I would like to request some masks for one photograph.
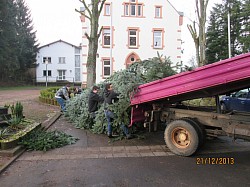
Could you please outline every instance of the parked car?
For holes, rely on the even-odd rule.
[[[226,111],[237,111],[246,112],[250,112],[250,88],[247,88],[233,93],[226,96],[222,96],[220,102],[221,106],[221,110],[225,112]]]

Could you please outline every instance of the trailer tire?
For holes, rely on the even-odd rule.
[[[199,133],[196,129],[190,122],[183,120],[175,120],[167,125],[164,135],[165,142],[167,146],[174,154],[182,156],[190,156],[195,153],[198,149],[199,145]]]
[[[196,130],[198,134],[199,140],[199,148],[201,147],[205,144],[206,140],[206,134],[205,127],[200,123],[196,120],[191,118],[181,118],[182,120],[186,121],[192,125],[193,125],[193,126]]]

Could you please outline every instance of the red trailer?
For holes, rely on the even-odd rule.
[[[189,156],[195,153],[204,142],[207,135],[226,135],[238,138],[250,139],[250,114],[246,113],[240,113],[232,112],[228,114],[222,114],[220,108],[219,99],[219,95],[250,87],[250,52],[239,56],[201,67],[191,71],[181,73],[145,84],[139,86],[139,90],[131,100],[132,109],[131,118],[131,125],[136,122],[143,122],[150,126],[153,124],[155,129],[158,122],[166,122],[166,127],[164,135],[165,141],[170,150],[177,155]],[[188,107],[182,104],[182,101],[199,98],[204,98],[206,97],[214,97],[216,101],[216,107],[212,108]]]

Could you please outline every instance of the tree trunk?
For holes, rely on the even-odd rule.
[[[200,54],[200,61],[199,66],[202,66],[207,64],[206,60],[206,56],[205,52],[206,48],[206,35],[205,28],[206,18],[206,14],[207,4],[209,0],[200,0],[200,4],[199,2],[200,8],[198,9],[200,9],[198,17],[199,21],[199,44],[200,50],[199,48]]]
[[[75,10],[88,19],[89,19],[90,23],[90,33],[85,33],[85,35],[89,41],[88,46],[89,44],[87,63],[86,67],[87,69],[87,87],[89,88],[93,86],[96,82],[96,58],[98,47],[98,39],[101,33],[101,28],[98,33],[99,21],[99,17],[102,10],[105,2],[107,0],[91,0],[91,4],[87,4],[84,0],[80,1],[82,2],[85,8],[85,11],[80,11],[76,9]]]
[[[89,88],[95,84],[96,82],[96,56],[98,43],[98,39],[97,42],[89,40],[89,46],[87,62],[87,87]],[[93,37],[92,40],[95,40]]]
[[[196,29],[195,25],[195,22],[193,22],[193,26],[191,25],[187,25],[188,28],[193,39],[195,45],[196,53],[196,62],[199,67],[200,65],[200,59],[199,44],[199,36],[198,38]]]
[[[95,84],[96,82],[96,56],[98,48],[98,28],[99,24],[98,23],[99,19],[99,15],[98,4],[93,2],[92,7],[92,16],[90,17],[91,31],[90,29],[89,44],[88,54],[87,63],[87,87],[89,88]]]

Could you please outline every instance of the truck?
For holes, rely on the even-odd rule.
[[[164,123],[165,125],[164,137],[166,145],[174,154],[182,156],[190,156],[196,153],[205,142],[207,136],[228,136],[235,139],[240,138],[246,140],[250,140],[250,113],[233,111],[226,113],[221,110],[220,99],[221,95],[230,93],[242,89],[250,87],[250,53],[246,53],[238,56],[200,67],[190,71],[179,73],[175,75],[141,85],[138,88],[138,90],[131,99],[130,103],[132,107],[131,114],[131,125],[138,123],[142,123],[152,131],[157,130],[158,125]],[[199,99],[202,98],[214,98],[215,105],[209,107],[189,106],[183,103],[188,100]]]

